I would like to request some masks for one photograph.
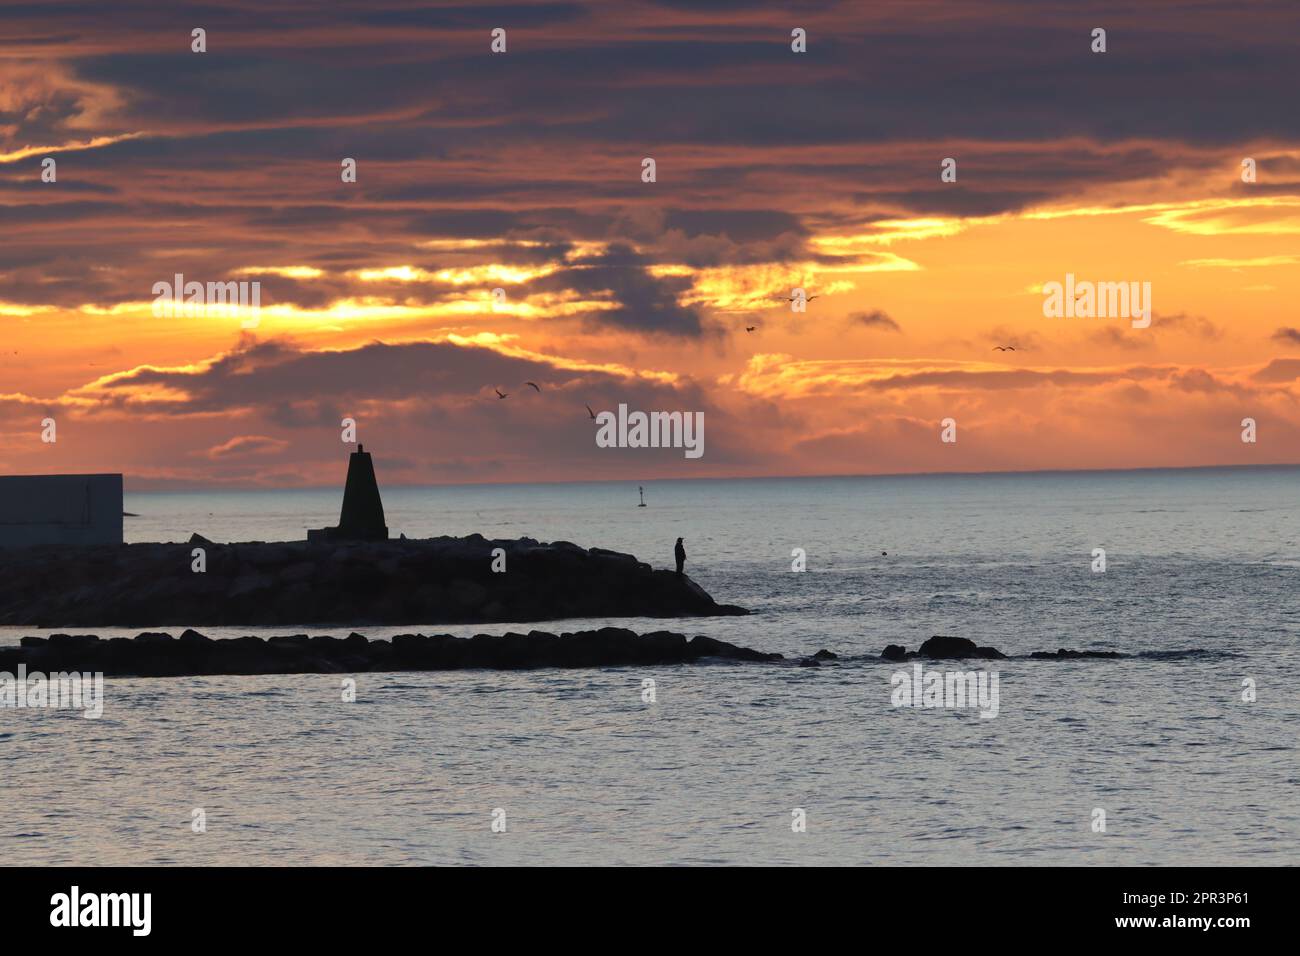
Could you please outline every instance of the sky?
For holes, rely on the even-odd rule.
[[[1290,0],[1085,3],[1072,0],[770,4],[706,0],[499,3],[44,0],[0,5],[0,473],[124,472],[129,490],[338,485],[347,453],[341,421],[352,418],[384,484],[1300,464],[1300,62],[1300,5]],[[618,408],[704,414],[704,450],[597,447],[591,415]],[[1045,316],[1045,285],[1074,281],[1150,283],[1151,325],[1139,329],[1128,317]],[[179,274],[187,281],[260,283],[257,315],[157,313],[155,285]],[[788,301],[796,287],[812,297],[800,313]]]

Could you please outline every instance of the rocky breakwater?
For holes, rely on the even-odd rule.
[[[390,640],[371,640],[356,632],[345,638],[301,635],[214,640],[189,628],[177,638],[167,633],[147,632],[134,637],[103,640],[94,635],[58,634],[48,637],[23,637],[20,646],[0,648],[0,672],[16,673],[20,664],[30,672],[98,672],[111,677],[153,677],[234,674],[332,673],[660,665],[690,663],[707,658],[759,662],[781,661],[781,654],[768,654],[701,636],[659,631],[639,635],[627,629],[612,628],[557,634],[539,631],[458,638],[448,635],[401,634]]]
[[[909,651],[902,645],[888,645],[880,655],[881,659],[889,661],[903,661],[917,658],[932,659],[975,659],[996,660],[1007,659],[1008,655],[993,647],[978,646],[971,639],[941,635],[937,635],[925,640],[917,651]],[[1108,651],[1059,649],[1055,652],[1039,651],[1031,653],[1027,658],[1038,660],[1115,659],[1126,657],[1123,653]]]
[[[529,622],[578,617],[688,617],[747,614],[745,609],[719,603],[687,576],[653,568],[631,555],[564,542],[541,543],[532,539],[493,540],[473,535],[463,538],[404,539],[363,542],[212,543],[196,536],[188,544],[137,544],[91,547],[42,547],[0,551],[0,624],[44,627],[298,625],[378,625]]]

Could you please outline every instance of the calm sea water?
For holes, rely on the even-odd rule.
[[[0,709],[0,833],[6,863],[387,863],[1280,864],[1300,862],[1300,693],[1300,468],[1032,475],[662,482],[645,485],[647,508],[637,508],[637,485],[628,483],[384,489],[391,533],[517,535],[608,547],[669,567],[674,538],[685,537],[689,572],[719,600],[753,608],[752,617],[679,621],[666,626],[792,655],[828,648],[842,660],[822,667],[717,664],[646,669],[358,675],[356,702],[343,703],[338,674],[108,681],[105,717],[90,721],[69,713]],[[1120,661],[999,661],[999,716],[981,720],[973,710],[893,708],[890,665],[875,658],[887,642],[915,647],[936,632],[964,636],[1013,654],[1060,647],[1114,649],[1140,655]],[[193,530],[215,540],[301,539],[306,528],[335,523],[340,491],[127,495],[128,540],[185,540]],[[806,550],[808,572],[791,574],[792,548]],[[791,832],[793,809],[807,812],[807,832]],[[642,679],[656,681],[656,703],[642,703]],[[1106,549],[1106,573],[1090,570],[1096,547]],[[194,809],[205,810],[207,832],[191,832]],[[1243,679],[1256,681],[1258,700],[1242,701]],[[613,622],[640,630],[666,625],[634,619]],[[426,626],[426,633],[506,630]],[[1106,811],[1106,832],[1092,831],[1095,808]],[[490,829],[496,808],[505,811],[506,833]],[[573,629],[608,621],[537,625]],[[4,644],[33,629],[3,630]]]

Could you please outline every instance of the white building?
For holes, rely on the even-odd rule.
[[[123,540],[123,478],[121,474],[0,476],[0,547],[20,547],[45,544],[91,545],[98,544],[121,544]]]

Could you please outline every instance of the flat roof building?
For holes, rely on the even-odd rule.
[[[0,476],[0,548],[7,548],[56,544],[81,545],[121,544],[123,540],[123,476],[119,474]]]

